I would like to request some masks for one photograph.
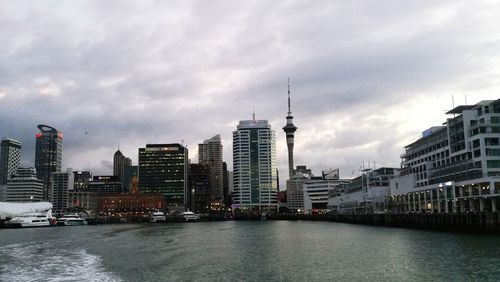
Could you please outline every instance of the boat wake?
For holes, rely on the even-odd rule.
[[[37,243],[36,245],[24,244],[16,244],[0,247],[0,281],[121,281],[121,279],[110,272],[106,271],[99,256],[89,254],[83,249],[70,250],[62,249],[54,249],[47,243]]]

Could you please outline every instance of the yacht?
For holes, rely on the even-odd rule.
[[[51,226],[51,221],[52,217],[47,213],[23,213],[13,218],[5,223],[6,227],[46,227]]]
[[[57,225],[70,226],[83,225],[87,225],[87,220],[81,217],[77,214],[67,214],[57,220]]]
[[[196,221],[200,219],[200,217],[199,215],[192,212],[188,210],[188,211],[182,213],[181,216],[183,216],[186,222],[191,221]]]
[[[155,223],[160,222],[164,222],[166,221],[166,217],[164,213],[160,211],[156,211],[152,213],[151,212],[150,221],[151,222]]]

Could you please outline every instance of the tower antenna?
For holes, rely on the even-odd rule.
[[[291,109],[290,94],[290,78],[288,78],[288,115],[291,115]]]
[[[255,118],[255,106],[253,105],[252,117],[254,122],[256,121]]]

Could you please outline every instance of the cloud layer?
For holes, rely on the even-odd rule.
[[[445,120],[444,111],[452,107],[451,96],[455,96],[455,104],[462,104],[466,93],[469,104],[486,99],[497,99],[500,88],[500,19],[500,6],[494,2],[477,4],[467,1],[419,1],[412,3],[397,1],[133,1],[25,1],[3,1],[0,8],[0,135],[17,139],[23,143],[24,165],[33,164],[36,125],[43,122],[64,131],[64,166],[76,169],[91,169],[98,173],[111,173],[109,163],[117,146],[136,163],[138,148],[148,143],[184,143],[188,145],[192,162],[197,162],[197,143],[221,133],[224,144],[224,158],[232,168],[231,133],[240,119],[250,119],[253,105],[258,118],[269,120],[277,133],[278,163],[282,177],[286,179],[286,142],[281,127],[285,125],[287,77],[291,78],[292,106],[296,127],[296,164],[306,164],[318,173],[323,169],[341,167],[341,176],[348,177],[365,161],[387,166],[397,166],[404,146],[419,137],[420,132]]]

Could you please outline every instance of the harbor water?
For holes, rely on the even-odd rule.
[[[229,221],[224,222],[171,223],[167,224],[128,224],[0,230],[0,281],[235,281],[423,281],[441,281],[500,280],[500,236],[463,234],[356,225],[327,222],[297,221]]]

